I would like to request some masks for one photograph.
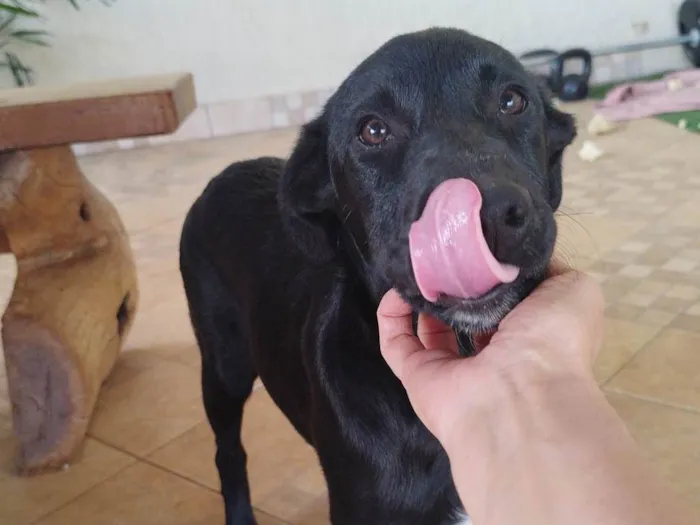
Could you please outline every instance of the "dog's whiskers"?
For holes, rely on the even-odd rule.
[[[573,219],[574,216],[591,216],[595,214],[592,212],[564,212],[560,210],[556,212],[556,214],[565,216]]]
[[[361,247],[360,244],[351,228],[345,228],[350,217],[354,210],[346,205],[343,207],[347,211],[341,223],[341,228],[345,229],[350,239],[354,245],[361,263],[365,268],[364,273],[372,289],[377,289],[377,283],[367,262],[364,253],[363,248],[366,248],[370,245],[367,239]]]
[[[589,212],[577,212],[571,213],[560,209],[554,214],[566,217],[569,219],[584,232],[590,241],[595,245],[596,243],[595,239],[588,229],[581,222],[575,218],[575,215],[594,215]]]

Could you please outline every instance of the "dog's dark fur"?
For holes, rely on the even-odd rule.
[[[216,436],[218,465],[228,525],[253,524],[246,470],[246,457],[240,438],[242,412],[256,377],[260,377],[271,397],[306,441],[315,447],[329,487],[331,521],[335,525],[438,525],[454,523],[462,511],[443,449],[415,416],[402,387],[385,364],[379,352],[376,313],[379,299],[394,286],[417,311],[432,312],[463,334],[495,327],[502,317],[543,279],[556,237],[554,214],[561,200],[561,155],[576,135],[573,119],[552,106],[546,93],[508,51],[458,29],[433,29],[392,39],[358,67],[330,99],[320,116],[305,126],[289,160],[261,158],[233,164],[211,182],[187,215],[181,241],[181,267],[195,333],[201,350],[203,395],[208,417]],[[434,305],[421,297],[413,276],[406,238],[410,224],[418,218],[430,192],[444,179],[466,177],[477,183],[485,200],[481,215],[489,244],[498,259],[523,269],[515,284],[502,285],[476,301],[444,297]],[[390,132],[385,142],[375,147],[357,140],[365,122],[374,116],[383,119]],[[506,89],[514,89],[529,101],[520,115],[503,114],[501,102]]]

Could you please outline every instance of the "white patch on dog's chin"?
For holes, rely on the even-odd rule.
[[[476,314],[468,311],[456,310],[452,315],[452,324],[455,329],[468,332],[476,329],[491,328],[498,325],[502,318],[501,311],[493,310]]]
[[[450,323],[455,330],[467,332],[494,330],[517,302],[517,297],[511,290],[496,304],[486,308],[475,311],[469,308],[461,309],[457,306],[449,311]]]
[[[454,525],[473,525],[471,520],[469,516],[468,516],[463,512],[459,512],[457,516],[457,521],[454,522]]]

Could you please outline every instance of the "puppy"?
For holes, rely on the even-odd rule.
[[[189,211],[181,236],[180,265],[194,330],[201,353],[203,397],[209,421],[216,437],[216,459],[228,525],[254,524],[241,437],[242,410],[257,376],[299,434],[316,450],[328,486],[331,522],[335,525],[444,525],[467,522],[467,513],[457,496],[444,450],[415,416],[401,385],[383,361],[378,346],[376,310],[383,293],[395,287],[417,312],[431,313],[454,327],[469,354],[469,334],[490,330],[543,279],[557,238],[554,215],[562,196],[562,153],[576,135],[574,119],[551,106],[547,93],[510,53],[494,44],[458,29],[435,28],[391,39],[357,67],[334,94],[318,117],[304,126],[289,159],[261,158],[234,163],[213,179]]]

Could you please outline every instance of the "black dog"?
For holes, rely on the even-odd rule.
[[[393,38],[360,65],[332,96],[320,116],[305,126],[289,160],[261,158],[233,164],[211,181],[188,214],[182,234],[180,263],[193,326],[201,351],[204,404],[218,444],[216,458],[229,525],[254,524],[240,431],[244,405],[257,376],[294,427],[316,449],[328,486],[333,525],[448,525],[468,520],[453,485],[445,452],[414,414],[403,389],[379,353],[376,311],[381,296],[393,286],[418,311],[433,313],[458,331],[466,353],[470,351],[469,333],[491,329],[544,278],[556,238],[554,213],[562,200],[561,156],[576,134],[573,118],[553,108],[546,93],[510,53],[489,42],[457,29],[432,29]]]

